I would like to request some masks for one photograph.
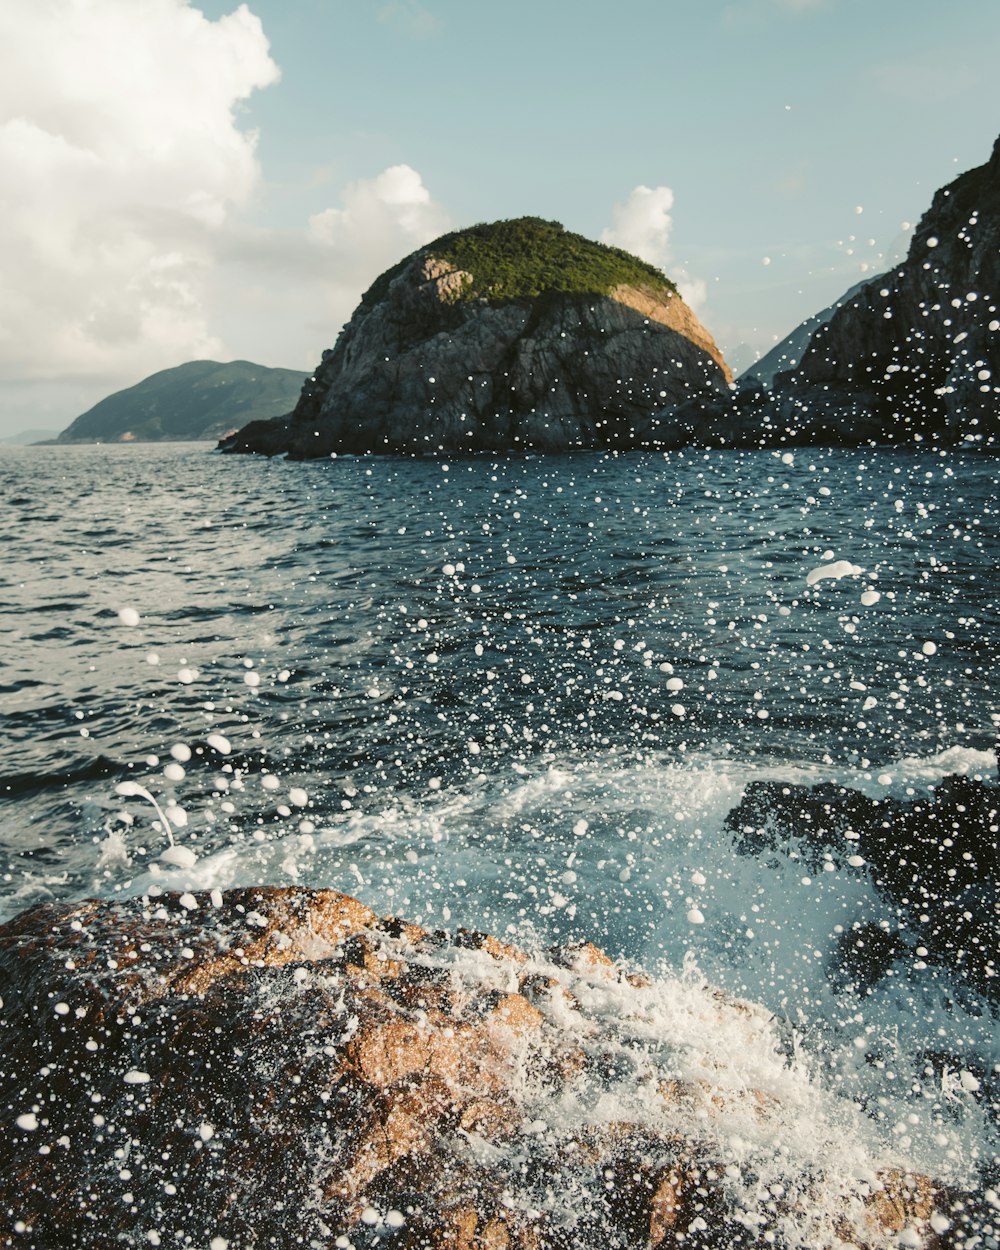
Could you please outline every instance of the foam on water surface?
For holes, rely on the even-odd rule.
[[[862,1133],[853,1166],[892,1158],[954,1183],[968,1184],[999,1146],[986,1087],[995,1094],[1000,1056],[994,1015],[940,966],[906,954],[890,975],[852,992],[837,974],[842,933],[868,923],[895,932],[899,924],[849,843],[817,871],[794,842],[761,855],[738,854],[725,820],[752,779],[805,785],[837,780],[881,797],[892,790],[907,796],[957,771],[975,774],[987,766],[987,754],[956,747],[928,758],[906,757],[878,777],[810,764],[741,764],[708,756],[632,760],[571,758],[483,779],[472,789],[445,788],[370,809],[350,809],[303,835],[290,812],[285,832],[226,846],[189,869],[141,875],[127,889],[216,889],[262,882],[334,886],[382,910],[433,927],[486,929],[538,951],[552,943],[588,940],[654,974],[653,986],[640,997],[651,1020],[678,1022],[678,994],[714,987],[755,1005],[751,1017],[768,1022],[756,1052],[744,1038],[700,1036],[698,1045],[713,1048],[712,1077],[739,1087],[784,1085],[782,1123],[760,1150],[819,1141],[812,1124],[823,1109],[830,1136]],[[593,1000],[609,1022],[633,1011],[636,1004]],[[697,1031],[697,1013],[688,1013],[684,1027]],[[611,1102],[609,1117],[626,1112]]]
[[[1000,651],[994,470],[976,456],[823,451],[484,459],[450,465],[352,459],[308,467],[194,458],[168,448],[132,459],[73,449],[78,476],[18,480],[26,515],[0,519],[13,590],[0,609],[7,740],[4,915],[42,899],[174,890],[186,896],[261,882],[332,886],[429,927],[486,929],[542,953],[549,943],[588,939],[651,973],[652,986],[587,991],[591,1026],[630,1056],[632,1081],[662,1045],[692,1078],[700,1065],[728,1087],[780,1093],[781,1116],[764,1123],[733,1110],[728,1151],[793,1174],[842,1136],[848,1177],[892,1158],[964,1184],[995,1155],[996,1031],[991,1006],[909,939],[887,974],[851,990],[838,970],[842,935],[861,925],[900,934],[900,921],[849,838],[823,858],[794,836],[755,855],[741,853],[726,820],[752,782],[847,784],[873,798],[923,798],[950,773],[994,777],[993,662]],[[756,1005],[734,1032],[712,1022],[710,985]],[[66,533],[63,558],[42,568],[31,529],[56,518]],[[544,1091],[524,1089],[539,1122],[572,1124],[573,1106],[545,1107]],[[602,1091],[610,1119],[633,1097],[642,1080]],[[104,517],[107,495],[134,498],[135,516]],[[112,579],[99,552],[112,542],[122,561]],[[110,478],[99,499],[88,484],[98,469]]]
[[[617,978],[583,960],[572,971],[537,954],[524,970],[555,978],[570,992],[538,1000],[547,1020],[591,1059],[554,1100],[537,1055],[514,1069],[510,1092],[528,1124],[529,1140],[513,1144],[505,1153],[471,1136],[470,1150],[507,1176],[513,1206],[547,1209],[564,1225],[587,1200],[586,1192],[578,1192],[571,1145],[596,1126],[639,1125],[659,1135],[703,1143],[706,1165],[725,1193],[730,1209],[752,1229],[770,1205],[775,1238],[791,1250],[809,1250],[834,1240],[837,1217],[847,1214],[863,1225],[863,1196],[876,1188],[886,1168],[912,1165],[915,1157],[852,1102],[827,1088],[797,1033],[759,1006],[719,995],[689,958],[681,969],[652,980]],[[491,986],[509,993],[509,970],[479,952],[451,948],[427,961],[435,966],[446,961],[458,991]],[[543,1195],[531,1191],[526,1162],[548,1152],[563,1160],[560,1186]],[[960,1174],[939,1149],[933,1161],[956,1180]],[[969,1146],[954,1133],[951,1142]]]

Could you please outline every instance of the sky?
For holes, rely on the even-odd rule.
[[[0,439],[27,428],[61,428],[100,399],[157,371],[195,358],[242,359],[311,372],[375,276],[446,229],[530,213],[635,251],[673,276],[737,372],[853,284],[896,261],[936,188],[987,159],[1000,128],[1000,2],[986,0],[666,0],[265,0],[0,0]]]

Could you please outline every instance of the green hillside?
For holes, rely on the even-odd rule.
[[[547,292],[605,295],[618,285],[638,285],[674,294],[676,287],[658,268],[625,251],[596,242],[567,230],[559,223],[531,216],[476,225],[441,237],[382,274],[363,297],[362,304],[376,304],[384,297],[390,283],[417,254],[440,258],[473,275],[464,294],[466,298],[485,298],[496,301],[533,298]]]
[[[274,417],[290,412],[297,402],[305,376],[300,371],[266,367],[245,361],[230,362],[194,361],[152,375],[136,385],[108,396],[79,417],[57,437],[59,442],[102,442],[216,439],[251,420]]]

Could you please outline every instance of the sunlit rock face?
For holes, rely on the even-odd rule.
[[[534,218],[474,228],[469,236],[448,236],[411,255],[375,283],[324,358],[290,418],[252,423],[221,444],[224,450],[316,457],[336,452],[459,453],[485,450],[679,446],[686,434],[654,416],[663,406],[696,396],[725,394],[732,377],[715,343],[670,282],[650,265]],[[472,236],[475,250],[462,246]]]
[[[0,1171],[0,1245],[38,1248],[131,1246],[288,1247],[522,1248],[528,1250],[772,1247],[941,1247],[979,1244],[989,1199],[949,1191],[889,1160],[864,1155],[862,1128],[814,1086],[777,1021],[759,1008],[723,997],[693,974],[663,981],[624,969],[587,944],[530,955],[483,933],[434,933],[375,913],[337,892],[271,888],[36,907],[0,930],[0,1090],[6,1164]]]
[[[674,420],[728,431],[732,442],[754,437],[766,445],[789,443],[855,445],[872,442],[982,445],[1000,438],[1000,139],[989,161],[939,190],[914,233],[906,260],[893,270],[851,290],[809,339],[795,368],[775,374],[768,388],[750,370],[737,396],[725,404],[696,399],[672,414]]]

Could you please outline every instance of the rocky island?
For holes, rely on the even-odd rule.
[[[713,340],[663,272],[625,252],[587,240],[555,223],[530,217],[481,225],[446,235],[400,261],[376,280],[304,389],[290,417],[251,423],[220,444],[223,450],[314,458],[338,452],[452,453],[510,449],[563,450],[581,448],[660,446],[682,441],[653,414],[684,399],[725,396],[733,378]]]
[[[989,161],[941,189],[915,230],[906,260],[892,271],[860,284],[796,330],[736,386],[715,342],[663,273],[638,258],[531,217],[477,226],[445,236],[408,256],[376,280],[286,417],[250,423],[220,443],[221,449],[306,459],[343,452],[448,453],[512,449],[735,447],[824,444],[850,446],[883,443],[991,444],[1000,434],[1000,139]]]

